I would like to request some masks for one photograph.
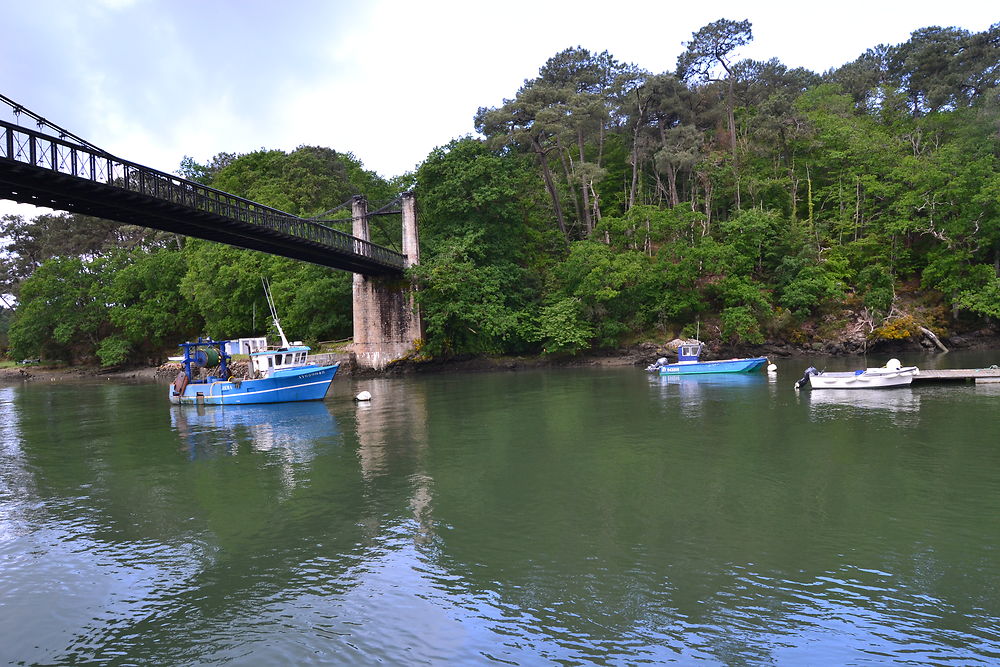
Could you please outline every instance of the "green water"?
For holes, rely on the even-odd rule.
[[[0,661],[6,664],[227,665],[323,664],[366,665],[627,665],[663,663],[737,665],[996,664],[1000,659],[1000,385],[922,385],[862,394],[796,393],[791,387],[809,361],[781,361],[777,377],[653,378],[635,368],[550,370],[340,381],[324,403],[215,409],[169,406],[162,384],[100,382],[0,384]],[[997,363],[988,354],[915,360],[925,367],[972,367]],[[357,404],[351,398],[362,389],[374,394],[371,404]],[[831,360],[826,366],[852,368],[853,360]]]

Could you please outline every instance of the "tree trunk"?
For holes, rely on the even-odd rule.
[[[677,170],[672,164],[668,164],[667,176],[668,186],[668,195],[671,208],[675,207],[679,204],[678,190],[677,192],[676,182]]]
[[[931,340],[934,345],[943,352],[948,352],[949,350],[939,339],[933,332],[926,328],[920,325],[919,329],[924,336]]]
[[[789,167],[789,185],[790,207],[790,221],[794,227],[798,220],[797,206],[798,204],[798,179],[795,173],[795,169],[794,164]]]
[[[735,182],[735,202],[737,211],[741,210],[740,174],[737,156],[737,149],[736,132],[733,96],[734,98],[734,76],[729,72],[729,83],[727,99],[727,119],[729,127],[731,149],[733,165],[733,170]]]
[[[631,154],[632,170],[627,209],[631,209],[635,204],[636,192],[638,184],[639,165],[638,144],[638,139],[643,120],[642,102],[640,97],[639,102],[639,114],[633,134],[633,141]]]
[[[573,201],[576,212],[576,222],[578,225],[583,218],[581,208],[580,199],[576,193],[576,189],[572,175],[572,168],[570,163],[567,159],[567,155],[571,162],[572,156],[569,150],[563,148],[560,141],[557,136],[556,143],[564,173],[565,179],[570,192],[573,193]]]
[[[583,219],[585,234],[585,238],[589,238],[593,229],[593,219],[591,213],[591,208],[588,181],[586,170],[581,168],[580,183],[583,206]],[[586,163],[585,158],[585,150],[584,139],[582,129],[578,129],[577,134],[577,139],[580,163],[581,167]]]
[[[531,136],[531,145],[539,161],[543,174],[543,179],[547,190],[551,198],[558,226],[564,237],[568,239],[567,230],[557,191],[546,158],[546,152],[542,147],[536,136]]]
[[[593,204],[592,205],[592,215],[595,226],[601,222],[602,216],[600,208],[600,196],[594,188],[592,179],[588,185],[591,195]]]
[[[654,169],[654,174],[656,186],[657,199],[656,204],[658,205],[662,203],[664,196],[669,200],[669,195],[661,180],[660,175],[658,171]]]
[[[702,236],[708,236],[710,232],[712,220],[712,206],[711,202],[713,191],[713,186],[711,182],[711,176],[706,172],[699,172],[698,175],[704,190],[705,200],[704,205],[705,221],[703,227],[703,232]]]

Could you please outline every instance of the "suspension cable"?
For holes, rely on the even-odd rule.
[[[119,160],[107,151],[96,146],[90,142],[76,135],[48,120],[36,113],[0,93],[0,101],[11,107],[16,117],[23,113],[30,117],[35,121],[39,128],[47,127],[59,133],[59,138],[64,139],[72,139],[83,146],[91,149],[101,154],[106,157]]]
[[[337,211],[352,203],[353,199],[350,199],[335,207],[321,213],[313,217],[308,218],[309,220],[318,221],[328,221],[322,217]]]

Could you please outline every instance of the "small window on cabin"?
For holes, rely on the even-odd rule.
[[[268,358],[268,365],[269,367],[273,367],[274,365],[274,358],[270,356]]]
[[[305,353],[301,352],[297,354],[297,363],[301,363],[305,361]]]

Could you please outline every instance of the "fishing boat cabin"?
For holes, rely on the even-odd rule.
[[[678,347],[678,359],[677,363],[693,363],[698,362],[702,349],[702,343],[692,343],[690,344],[683,344]]]
[[[310,348],[297,341],[289,346],[276,349],[256,351],[250,354],[252,368],[255,374],[260,377],[267,377],[288,370],[301,368],[307,364],[307,358]]]

